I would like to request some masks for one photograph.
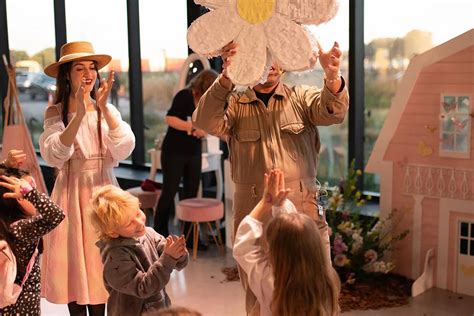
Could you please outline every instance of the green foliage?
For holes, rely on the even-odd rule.
[[[358,178],[362,173],[360,169],[356,171],[354,161],[350,165],[346,179],[342,181],[339,186],[328,188],[328,195],[326,216],[330,232],[331,256],[333,264],[342,281],[352,284],[358,279],[362,279],[389,272],[395,268],[394,263],[385,259],[386,252],[391,250],[396,242],[406,237],[408,230],[394,236],[395,218],[396,210],[392,211],[386,219],[361,215],[360,208],[366,202],[362,197],[361,192],[357,190],[356,185]],[[372,198],[368,195],[367,199]]]
[[[29,58],[29,57],[26,51],[22,50],[10,50],[10,60],[12,64],[15,64],[15,62],[23,60],[28,60]],[[3,64],[3,61],[2,62]]]
[[[365,84],[365,110],[380,109],[387,109],[391,106],[391,101],[396,92],[397,82],[393,78],[377,74],[373,74],[367,76]]]
[[[52,63],[56,61],[55,56],[55,50],[53,47],[49,47],[42,50],[36,53],[30,57],[26,51],[22,50],[10,50],[10,58],[12,62],[13,63],[17,63],[15,62],[26,60],[33,60],[38,62],[43,68],[47,65]]]
[[[34,54],[31,58],[31,59],[36,61],[44,68],[45,66],[50,64],[56,61],[55,54],[55,48],[51,47],[42,50]]]
[[[365,132],[364,152],[366,158],[370,157],[374,146],[382,128],[388,113],[393,97],[395,94],[398,82],[395,78],[399,75],[398,71],[392,70],[385,74],[381,74],[375,71],[366,70],[365,91],[364,103],[365,111]],[[371,191],[379,191],[379,183],[373,175],[364,175],[364,189]]]

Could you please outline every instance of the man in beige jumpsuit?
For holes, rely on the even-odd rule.
[[[277,167],[284,171],[286,187],[292,190],[288,196],[298,210],[314,218],[318,225],[322,239],[326,241],[327,252],[330,257],[328,229],[324,213],[318,209],[317,198],[316,175],[319,155],[320,143],[317,125],[326,125],[337,124],[343,121],[348,108],[348,93],[339,71],[339,57],[342,55],[336,42],[329,52],[319,52],[320,63],[326,74],[324,88],[298,86],[291,88],[280,82],[282,71],[275,62],[272,67],[266,82],[239,93],[232,91],[233,85],[228,77],[226,71],[237,48],[233,42],[223,48],[224,69],[222,73],[201,99],[193,115],[193,121],[196,126],[214,135],[227,138],[232,175],[235,186],[233,210],[234,216],[234,234],[242,219],[250,212],[260,199],[263,192],[263,174]],[[246,286],[246,276],[239,270],[246,292],[246,308],[248,314],[258,315],[258,306],[254,295]]]

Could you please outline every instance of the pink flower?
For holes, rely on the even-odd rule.
[[[352,245],[351,253],[355,253],[362,247],[363,243],[363,237],[357,232],[352,235],[353,242]]]
[[[354,284],[356,280],[355,275],[355,273],[349,273],[347,276],[346,283],[350,284]]]
[[[372,263],[375,262],[377,260],[378,256],[376,251],[372,249],[368,249],[364,254],[365,263],[366,262]]]
[[[343,211],[342,214],[342,218],[344,221],[348,221],[350,218],[350,212],[346,210],[347,211]]]
[[[338,267],[342,267],[349,263],[349,261],[346,256],[347,255],[341,254],[340,254],[335,256],[333,262],[334,260],[334,265]]]
[[[344,232],[347,236],[351,237],[354,232],[354,228],[355,228],[353,223],[349,221],[345,221],[343,222],[337,226],[337,229],[342,232]]]
[[[383,273],[385,274],[389,272],[394,268],[394,264],[390,262],[378,261],[375,262],[366,264],[363,268],[364,271],[372,273]]]
[[[345,252],[348,250],[348,246],[344,243],[340,234],[336,234],[333,245],[333,252],[336,256]]]

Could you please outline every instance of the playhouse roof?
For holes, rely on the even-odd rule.
[[[474,28],[464,33],[411,59],[410,63],[398,87],[385,121],[365,169],[366,172],[375,173],[380,172],[383,167],[383,158],[387,150],[391,140],[394,136],[407,104],[419,74],[425,67],[435,63],[457,52],[474,45]]]

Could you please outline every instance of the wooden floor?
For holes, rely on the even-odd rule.
[[[207,316],[244,316],[244,293],[239,282],[226,282],[224,274],[220,271],[222,267],[233,266],[235,262],[228,248],[224,256],[220,255],[215,246],[211,245],[206,252],[198,252],[197,260],[190,262],[187,268],[180,272],[174,272],[167,287],[173,305],[192,307]],[[396,316],[400,315],[405,316],[419,315],[424,316],[474,316],[474,297],[459,295],[448,291],[437,289],[433,289],[411,300],[408,306],[372,311],[354,311],[343,313],[344,316]],[[68,315],[66,305],[55,305],[42,300],[42,316],[58,316]]]

